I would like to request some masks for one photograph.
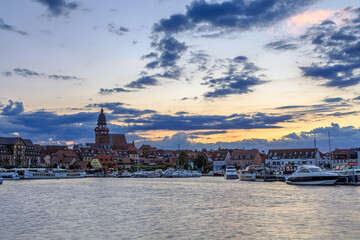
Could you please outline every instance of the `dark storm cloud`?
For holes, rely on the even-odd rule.
[[[9,31],[23,35],[29,35],[26,32],[17,30],[16,29],[14,26],[9,25],[4,22],[2,18],[0,18],[0,28],[1,30],[5,30]]]
[[[70,11],[75,10],[79,7],[79,4],[75,2],[68,2],[64,0],[33,0],[40,3],[48,8],[48,10],[52,16],[68,15]]]
[[[130,31],[129,30],[129,29],[125,27],[121,26],[120,27],[116,27],[115,24],[108,24],[107,27],[108,27],[108,31],[117,35],[121,36]]]
[[[261,69],[257,67],[254,63],[248,61],[248,59],[244,56],[238,56],[233,59],[228,61],[228,65],[226,65],[227,70],[223,73],[225,76],[218,78],[212,78],[213,73],[210,71],[208,75],[204,79],[203,85],[207,85],[214,90],[205,93],[204,96],[206,98],[220,98],[235,94],[239,95],[248,93],[252,92],[254,87],[258,85],[264,84],[266,81],[262,79],[262,76],[257,74]]]
[[[105,95],[110,94],[116,93],[127,92],[133,92],[133,90],[130,90],[122,88],[117,88],[107,89],[101,88],[99,92],[99,94]]]
[[[142,89],[146,87],[147,86],[156,86],[160,85],[159,81],[155,78],[151,76],[143,76],[138,79],[129,83],[130,84],[125,85],[125,87],[138,89]]]
[[[298,45],[293,43],[291,43],[285,40],[281,40],[277,41],[271,42],[263,46],[267,49],[272,49],[278,51],[294,50],[298,48]]]
[[[153,29],[154,32],[162,32],[168,34],[172,34],[194,29],[201,30],[204,25],[208,29],[225,28],[234,29],[241,31],[246,31],[255,28],[269,27],[303,10],[308,6],[317,1],[311,0],[305,0],[301,1],[291,0],[260,0],[250,1],[240,0],[224,1],[220,3],[213,2],[209,3],[203,0],[196,0],[187,5],[185,14],[176,14],[172,15],[168,18],[161,19],[158,23],[154,24]]]
[[[7,116],[14,116],[23,113],[24,111],[23,103],[21,102],[14,102],[11,100],[10,99],[8,105],[5,106],[2,110],[2,115]]]

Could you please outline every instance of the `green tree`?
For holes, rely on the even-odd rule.
[[[197,156],[198,157],[194,159],[194,165],[198,168],[203,168],[203,169],[210,163],[208,162],[206,157],[200,154]]]
[[[186,152],[185,151],[181,151],[178,158],[178,167],[184,169],[185,169],[189,168],[190,164],[189,163],[189,158]]]

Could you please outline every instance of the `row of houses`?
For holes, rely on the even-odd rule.
[[[178,156],[181,151],[165,150],[155,148],[148,145],[144,145],[137,149],[134,143],[128,144],[128,148],[120,149],[102,148],[92,144],[76,145],[71,149],[66,146],[40,145],[34,145],[30,139],[23,139],[19,137],[11,138],[0,137],[0,167],[23,167],[27,166],[38,167],[53,167],[58,165],[64,168],[76,168],[80,169],[93,168],[101,168],[105,170],[120,169],[128,168],[134,165],[146,165],[151,166],[162,165],[175,167]],[[219,171],[227,165],[234,165],[242,169],[250,165],[259,165],[263,164],[272,168],[281,168],[285,165],[295,165],[312,164],[329,168],[341,163],[356,162],[360,162],[360,148],[341,149],[337,149],[330,153],[322,153],[316,148],[288,149],[270,149],[267,154],[255,149],[241,149],[209,151],[186,151],[191,164],[201,153],[212,166],[214,171]]]

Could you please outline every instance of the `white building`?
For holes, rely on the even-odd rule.
[[[226,165],[230,164],[230,159],[231,157],[229,151],[214,151],[213,153],[212,151],[211,158],[208,160],[213,162],[213,171],[216,172],[220,171],[223,166]]]
[[[330,160],[316,148],[307,148],[303,149],[283,149],[269,150],[265,164],[270,167],[280,169],[287,165],[294,165],[298,166],[306,164],[310,164],[320,166],[325,166],[330,164]]]

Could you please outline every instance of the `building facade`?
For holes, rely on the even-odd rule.
[[[35,147],[35,146],[30,139],[23,139],[19,137],[12,138],[0,137],[0,166],[5,167],[19,167],[40,166],[40,155],[39,151]]]

